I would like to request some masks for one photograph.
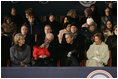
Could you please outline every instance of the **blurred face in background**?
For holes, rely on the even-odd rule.
[[[16,14],[16,10],[17,9],[13,8],[11,10],[11,15],[15,16]]]
[[[35,18],[33,16],[29,16],[28,19],[29,22],[32,23],[34,22]]]
[[[76,33],[78,29],[77,28],[76,26],[71,26],[71,31],[72,33]]]
[[[55,16],[54,15],[50,15],[52,16],[49,16],[49,21],[52,22],[55,20]]]
[[[109,9],[107,7],[105,10],[105,15],[108,16],[109,16],[110,12],[109,14]]]
[[[112,25],[111,21],[107,21],[107,24],[106,25],[108,29],[112,29]]]
[[[50,26],[48,25],[46,25],[44,29],[45,34],[53,32],[52,31],[52,30]]]
[[[22,26],[21,31],[22,34],[25,35],[27,34],[28,30],[26,26]]]
[[[64,24],[70,21],[68,19],[66,16],[64,19]]]
[[[95,10],[95,6],[93,6],[90,8],[92,11],[93,13]]]
[[[94,32],[95,30],[95,26],[91,25],[93,26],[89,26],[89,31]]]
[[[11,23],[11,19],[9,18],[6,20],[7,24],[10,24]]]
[[[113,3],[111,1],[108,5],[109,8],[113,8]]]
[[[70,31],[71,27],[71,24],[68,24],[66,28],[67,31]]]

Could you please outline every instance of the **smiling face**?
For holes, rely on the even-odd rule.
[[[72,33],[76,33],[78,29],[77,28],[76,26],[71,26],[71,31]]]
[[[23,46],[21,45],[25,44],[25,40],[23,36],[22,39],[21,37],[19,41],[18,41],[20,46]]]

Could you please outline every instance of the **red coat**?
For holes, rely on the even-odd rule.
[[[36,61],[39,56],[44,56],[45,55],[50,56],[50,52],[46,49],[48,48],[42,48],[35,46],[33,46],[33,50],[34,48],[33,52],[33,56]]]

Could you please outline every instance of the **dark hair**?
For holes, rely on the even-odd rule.
[[[90,16],[92,15],[92,10],[89,8],[87,8],[83,11],[85,11],[89,14],[87,15]]]
[[[72,26],[74,26],[78,28],[78,24],[76,22],[72,22],[71,25]]]
[[[34,19],[34,15],[33,14],[29,14],[29,17],[33,17]]]
[[[55,14],[51,12],[50,14],[49,12],[49,17],[52,16],[56,17],[55,16]]]
[[[90,7],[90,8],[94,6],[95,7],[96,7],[95,4],[91,4]]]
[[[29,14],[33,14],[33,12],[32,8],[29,8],[25,10],[25,15],[26,13]]]
[[[8,18],[9,19],[11,20],[11,17],[7,16],[4,17],[4,21],[6,24]]]
[[[70,24],[72,23],[68,22],[66,23],[65,23],[63,27],[65,28],[69,25],[68,24],[72,25]]]

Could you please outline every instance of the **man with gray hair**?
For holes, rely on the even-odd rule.
[[[37,41],[41,43],[38,45],[40,48],[47,48],[50,54],[50,56],[44,55],[43,57],[43,63],[46,65],[41,65],[42,66],[56,66],[57,64],[57,47],[58,49],[57,45],[54,40],[55,39],[53,33],[48,33],[42,37],[40,37],[41,40]],[[41,62],[37,62],[37,64],[40,64],[38,65],[39,67]],[[40,61],[40,58],[42,60],[40,57],[37,61]]]
[[[45,39],[44,43],[39,47],[44,48],[44,47],[48,48],[49,45],[54,38],[54,35],[51,33],[47,33],[45,37]]]

